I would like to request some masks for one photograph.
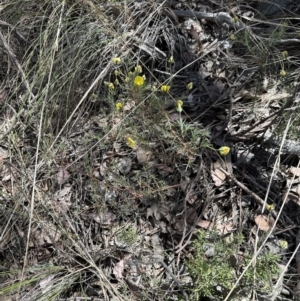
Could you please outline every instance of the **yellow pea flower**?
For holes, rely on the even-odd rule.
[[[113,83],[104,81],[104,83],[107,87],[108,86],[109,89],[114,90],[114,84]]]
[[[282,69],[280,72],[280,76],[285,77],[286,75],[286,71]]]
[[[168,93],[170,90],[171,86],[166,85],[162,85],[164,86],[161,86],[161,91],[165,93]]]
[[[281,53],[283,58],[287,58],[288,56],[288,51],[284,50],[286,51],[284,51]]]
[[[279,244],[282,249],[287,249],[288,247],[288,242],[284,240],[282,240],[282,242],[281,240]]]
[[[272,211],[275,209],[275,204],[267,204],[266,207],[267,210],[271,212]]]
[[[137,86],[143,86],[144,84],[144,78],[141,76],[136,76],[134,80],[134,85]]]
[[[168,61],[169,62],[167,63],[174,64],[174,59],[173,55],[171,56],[170,57]]]
[[[113,63],[116,65],[121,63],[121,59],[119,57],[115,57],[114,59],[113,57]]]
[[[136,144],[136,143],[131,137],[127,137],[127,143],[129,147],[134,148]]]
[[[233,33],[232,35],[231,33],[230,38],[231,41],[235,41],[236,39],[236,37]]]
[[[142,67],[139,65],[135,67],[135,72],[137,72],[139,74],[143,72]]]
[[[114,70],[114,74],[115,76],[119,76],[120,74],[121,73],[117,70]]]
[[[226,146],[224,146],[218,149],[220,155],[222,156],[226,156],[230,151],[230,147]]]
[[[193,82],[191,82],[187,84],[187,89],[189,90],[193,89]]]
[[[119,111],[123,108],[123,103],[119,102],[117,102],[116,105],[116,110]]]
[[[182,108],[183,104],[182,100],[177,100],[176,105],[176,109],[178,112],[182,112]]]

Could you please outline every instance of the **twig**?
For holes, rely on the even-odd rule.
[[[15,26],[12,25],[4,21],[0,20],[0,25],[6,26],[10,28],[10,29],[16,33],[17,37],[21,39],[24,42],[28,44],[29,42],[28,40],[23,37],[24,36],[20,34],[18,30],[16,30]]]
[[[28,91],[30,96],[29,101],[29,105],[36,97],[33,93],[29,84],[27,80],[24,72],[22,68],[15,55],[7,43],[5,38],[2,34],[0,29],[0,38],[9,56],[18,69],[21,74],[23,80]],[[16,123],[19,116],[23,114],[24,110],[25,109],[21,109],[18,113],[15,114],[9,127],[4,133],[0,135],[0,141],[4,139],[10,132],[13,128]]]
[[[234,22],[233,18],[229,14],[225,12],[213,13],[209,13],[192,11],[184,10],[186,11],[180,10],[173,10],[174,14],[179,17],[183,17],[192,18],[196,17],[198,19],[204,19],[208,21],[213,22],[220,26],[221,27],[227,27],[239,29],[245,28],[245,26],[240,22]]]
[[[254,185],[254,186],[262,191],[266,190],[266,188],[260,185],[256,180],[242,172],[239,167],[235,164],[234,165],[234,169],[238,171],[242,176]],[[274,192],[270,191],[269,193],[275,200],[277,196]]]
[[[175,276],[170,270],[168,266],[161,260],[157,260],[159,259],[155,260],[152,260],[148,262],[146,262],[139,260],[133,260],[133,262],[147,265],[157,263],[161,264],[169,275],[170,275],[173,280],[177,285],[179,289],[182,293],[183,294],[186,301],[190,301],[189,300],[188,296],[181,284]]]
[[[229,88],[228,97],[229,95],[229,112],[227,117],[225,121],[220,130],[218,130],[218,133],[213,137],[216,138],[226,129],[226,128],[231,120],[232,116],[233,102],[233,96],[234,90],[235,90],[233,86]]]
[[[226,171],[223,168],[219,167],[219,168],[225,175],[231,179],[241,188],[252,197],[261,205],[263,206],[264,205],[264,201],[256,194],[249,189],[243,184],[236,179],[233,175],[231,175]]]
[[[27,80],[24,72],[21,66],[16,57],[16,56],[11,49],[7,43],[5,38],[2,34],[1,29],[0,31],[0,38],[6,50],[9,55],[9,56],[13,62],[17,67],[19,71],[21,74],[23,80],[27,89],[30,94],[31,98],[33,98],[33,100],[36,96],[33,93],[29,84]]]
[[[223,168],[219,167],[220,170],[228,177],[232,180],[241,188],[252,197],[253,197],[258,204],[264,207],[265,201],[262,199],[256,194],[248,188],[243,184],[236,179],[233,175],[231,175],[226,171]],[[277,212],[274,210],[271,211],[273,217],[277,218]]]
[[[186,206],[187,200],[190,196],[192,192],[195,182],[197,182],[200,176],[200,173],[203,168],[202,164],[200,164],[196,176],[190,183],[186,191],[186,195],[184,199],[184,206],[183,210],[184,214],[184,227],[181,240],[177,246],[176,245],[176,249],[180,249],[175,253],[178,253],[182,250],[182,245],[185,238],[187,223],[187,213]],[[180,253],[178,259],[179,262],[180,255]],[[177,263],[178,265],[178,262]]]

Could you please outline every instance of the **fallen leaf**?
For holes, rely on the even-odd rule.
[[[197,225],[198,226],[204,229],[206,229],[210,228],[210,227],[213,223],[209,221],[205,220],[202,220],[198,222]]]
[[[70,176],[70,173],[65,169],[60,169],[57,175],[57,181],[59,185],[62,185],[66,183]]]
[[[233,223],[231,222],[229,222],[221,224],[216,224],[210,221],[204,220],[200,220],[196,225],[204,229],[212,230],[214,228],[216,229],[218,234],[221,235],[225,235],[231,232],[235,229]]]
[[[124,261],[122,258],[122,260],[115,264],[114,268],[113,269],[113,273],[118,281],[121,281],[123,278],[124,265]]]
[[[273,219],[270,217],[265,216],[267,215],[257,215],[254,220],[256,224],[259,228],[261,230],[267,232],[269,230],[273,223]]]
[[[180,115],[177,113],[173,113],[169,115],[169,120],[172,122],[180,119]]]
[[[219,187],[223,185],[226,178],[226,175],[220,170],[221,164],[219,162],[215,162],[212,167],[211,170],[211,175],[216,187]]]
[[[289,172],[298,177],[300,177],[300,168],[295,167],[291,167],[288,169],[288,173]]]
[[[51,290],[51,289],[53,285],[53,281],[52,281],[55,277],[55,275],[53,274],[51,275],[50,275],[43,279],[39,282],[39,285],[42,290],[43,295],[44,294],[50,290]]]
[[[135,107],[135,102],[133,101],[126,101],[123,109],[124,111],[128,111],[133,110],[131,109]]]
[[[141,147],[138,147],[137,152],[136,150],[137,159],[140,164],[143,164],[149,162],[151,159],[153,154],[152,151]]]

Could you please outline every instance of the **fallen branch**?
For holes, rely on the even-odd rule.
[[[224,12],[214,13],[209,13],[192,11],[185,10],[187,11],[179,10],[173,10],[173,12],[176,16],[181,17],[191,18],[195,18],[195,17],[200,20],[202,19],[215,23],[221,27],[225,28],[226,29],[230,28],[239,29],[245,28],[245,26],[240,22],[235,22],[229,13]]]
[[[30,86],[28,81],[27,80],[24,72],[22,68],[15,55],[7,43],[5,37],[3,36],[1,30],[0,32],[0,38],[9,56],[18,69],[22,77],[24,83],[28,91],[30,96],[29,103],[30,104],[36,97],[33,93]],[[11,124],[7,130],[0,136],[0,141],[6,137],[13,128],[16,123],[19,116],[23,114],[24,110],[25,109],[21,109],[18,113],[16,113],[12,120]]]

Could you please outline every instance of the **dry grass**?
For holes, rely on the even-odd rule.
[[[90,300],[94,297],[100,300],[192,300],[197,283],[183,267],[193,257],[195,233],[201,222],[208,221],[220,226],[229,221],[232,227],[225,236],[241,235],[244,239],[237,248],[241,257],[246,247],[252,257],[247,266],[236,263],[235,287],[226,287],[226,294],[218,298],[227,300],[240,289],[241,279],[250,267],[253,274],[253,286],[246,292],[255,298],[255,292],[263,283],[256,283],[255,264],[260,252],[271,252],[275,241],[288,241],[288,248],[275,249],[282,261],[281,275],[270,279],[269,286],[280,291],[267,297],[274,301],[279,295],[290,299],[297,294],[299,259],[299,217],[299,203],[288,198],[295,181],[285,172],[277,173],[283,165],[296,167],[299,159],[280,155],[262,142],[261,134],[267,127],[282,138],[285,129],[290,133],[286,139],[292,139],[299,134],[297,120],[297,91],[299,67],[299,22],[292,10],[283,9],[274,17],[265,17],[257,12],[258,4],[239,1],[234,7],[230,0],[222,7],[215,3],[209,3],[210,12],[222,12],[230,18],[225,23],[215,15],[192,25],[185,23],[179,12],[199,12],[193,5],[170,6],[166,1],[117,1],[104,3],[90,0],[76,1],[27,1],[13,0],[0,5],[0,55],[3,59],[0,68],[0,100],[1,176],[0,297],[5,300]],[[276,218],[266,234],[255,221],[256,214],[261,213],[271,219],[272,212],[266,213],[265,206],[271,203],[276,204]],[[278,181],[279,176],[291,181],[284,195]],[[231,155],[221,156],[217,149],[225,145],[231,146]],[[136,86],[136,76],[145,76],[144,84]],[[235,181],[224,178],[220,168],[224,169]],[[288,200],[297,214],[289,213]],[[253,154],[254,159],[248,161],[247,152]],[[216,180],[217,172],[223,181]]]

